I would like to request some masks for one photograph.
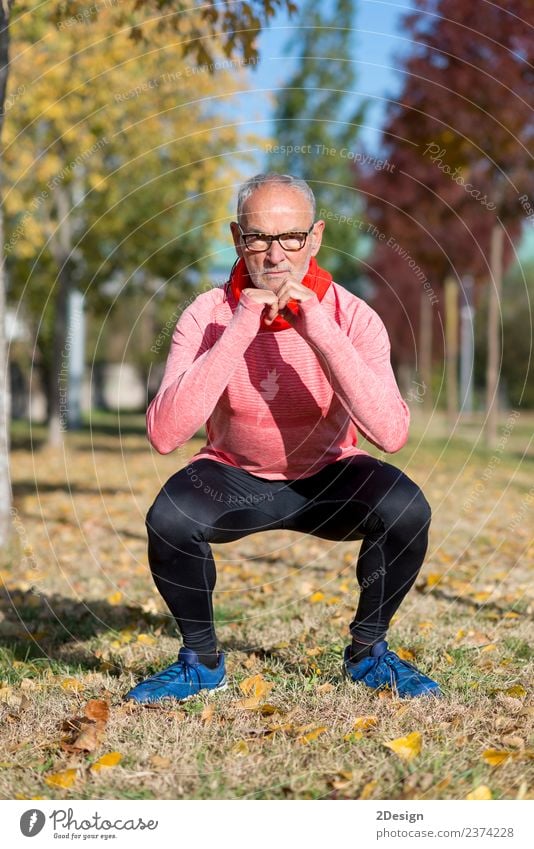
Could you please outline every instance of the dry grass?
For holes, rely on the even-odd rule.
[[[339,667],[356,598],[354,563],[360,543],[336,543],[287,532],[271,532],[215,548],[219,575],[215,602],[220,642],[227,655],[230,690],[196,698],[183,705],[146,707],[122,703],[122,695],[137,681],[175,659],[179,644],[173,625],[153,585],[146,560],[144,516],[160,485],[195,452],[198,442],[164,459],[150,453],[143,436],[134,432],[118,437],[102,432],[69,434],[64,454],[14,447],[13,468],[17,552],[5,565],[0,624],[1,715],[0,788],[1,798],[322,798],[461,799],[480,785],[489,787],[494,798],[533,798],[532,605],[532,460],[522,456],[533,429],[524,414],[501,450],[490,452],[476,446],[470,429],[448,441],[441,425],[419,440],[417,422],[409,446],[391,459],[421,484],[434,510],[429,552],[416,589],[409,594],[390,629],[390,647],[411,652],[417,664],[442,683],[446,699],[402,701],[342,682]],[[89,699],[108,700],[112,709],[99,742],[86,754],[64,751],[65,721],[82,714]],[[262,709],[242,710],[240,682],[256,673],[273,686]],[[383,744],[415,731],[422,735],[422,753],[407,763]],[[65,790],[48,785],[46,777],[75,767],[75,782]],[[122,755],[119,765],[95,772],[90,765],[109,751]],[[359,735],[352,733],[356,717],[376,716],[376,723]],[[489,748],[505,753],[497,766],[487,762]]]

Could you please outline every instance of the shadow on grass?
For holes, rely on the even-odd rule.
[[[48,595],[34,591],[16,589],[10,592],[4,587],[0,592],[0,646],[9,652],[10,659],[27,663],[36,660],[47,660],[52,664],[59,664],[63,672],[90,671],[102,668],[102,659],[83,643],[106,633],[112,640],[119,636],[119,632],[127,628],[138,629],[142,632],[158,629],[158,635],[179,638],[175,622],[170,615],[149,613],[134,605],[113,605],[104,600],[80,601],[55,594]],[[234,651],[256,656],[263,661],[276,661],[280,671],[292,675],[303,672],[303,663],[296,665],[284,657],[284,651],[278,648],[251,646],[242,640],[231,637],[220,642],[220,649],[226,652]],[[125,671],[118,657],[115,662],[107,662],[106,670],[110,675],[118,677]],[[221,625],[232,620],[234,614],[229,610],[226,617],[218,610],[217,624]],[[160,663],[146,662],[146,672],[153,667],[162,668]]]
[[[12,483],[13,496],[16,498],[26,495],[31,495],[40,493],[63,492],[67,494],[81,495],[79,494],[92,495],[105,494],[112,495],[121,493],[128,494],[135,492],[135,490],[130,488],[98,486],[98,488],[81,486],[75,482],[66,481],[59,483],[50,483],[34,480],[19,480]]]
[[[147,612],[134,605],[113,605],[104,600],[80,601],[55,594],[49,595],[29,590],[16,590],[10,591],[3,587],[0,593],[0,645],[9,650],[15,660],[27,661],[38,658],[60,661],[65,667],[89,670],[100,666],[102,660],[80,644],[101,634],[108,634],[112,637],[125,628],[158,629],[161,635],[177,636],[176,626],[171,616]],[[120,675],[123,669],[117,665],[109,670],[110,674]]]

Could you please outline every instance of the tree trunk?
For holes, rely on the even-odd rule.
[[[474,355],[474,280],[470,275],[466,275],[463,280],[463,301],[460,313],[461,317],[460,348],[460,407],[462,414],[471,416],[473,410]]]
[[[3,207],[1,201],[3,193],[3,179],[0,183],[0,346],[0,510],[0,547],[7,547],[11,533],[11,512],[12,496],[9,466],[9,428],[10,424],[9,405],[9,366],[5,328],[6,294],[4,242]],[[9,62],[9,23],[12,0],[0,0],[0,139],[2,133]]]
[[[69,364],[67,332],[68,314],[68,298],[71,286],[70,263],[69,259],[71,251],[71,223],[69,218],[70,208],[68,189],[59,185],[55,190],[55,196],[57,211],[57,229],[50,244],[58,269],[57,285],[58,289],[56,294],[52,344],[53,348],[51,376],[49,384],[48,405],[48,444],[54,446],[61,446],[63,439],[63,433],[67,428],[68,404],[68,372]]]
[[[499,321],[501,300],[503,267],[503,254],[504,230],[497,220],[491,234],[490,260],[491,278],[489,286],[487,335],[488,339],[488,349],[486,379],[486,445],[491,448],[495,447],[497,439],[499,407],[498,403],[499,373],[501,354],[501,342]]]
[[[456,421],[458,412],[458,286],[456,278],[451,275],[445,279],[445,307],[446,341],[446,382],[447,404],[447,413],[449,424],[453,425]]]
[[[421,391],[417,394],[422,398],[423,408],[427,411],[431,411],[433,405],[431,384],[432,378],[432,351],[433,329],[433,316],[432,305],[427,293],[422,290],[420,301],[419,359],[419,367],[418,371],[422,381],[422,386]]]

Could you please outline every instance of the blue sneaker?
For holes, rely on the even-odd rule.
[[[128,692],[124,698],[140,703],[153,703],[165,698],[171,698],[182,701],[190,698],[202,690],[222,690],[227,688],[225,669],[224,654],[220,652],[219,661],[217,667],[212,669],[200,663],[198,656],[193,650],[183,647],[179,651],[178,660],[165,669],[140,683]]]
[[[347,646],[344,653],[343,674],[354,682],[360,681],[375,690],[389,688],[397,695],[402,698],[410,698],[428,695],[439,697],[443,695],[438,684],[422,673],[410,663],[402,659],[394,652],[388,649],[388,642],[380,641],[372,647],[370,656],[364,658],[358,662],[350,662],[351,646]]]

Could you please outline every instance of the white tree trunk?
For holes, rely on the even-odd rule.
[[[498,402],[499,376],[501,355],[500,316],[503,268],[503,255],[504,233],[502,226],[497,220],[492,230],[491,239],[490,257],[491,279],[489,285],[488,312],[488,348],[486,378],[486,442],[488,447],[495,447],[497,439],[499,407]]]

